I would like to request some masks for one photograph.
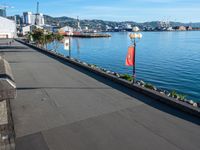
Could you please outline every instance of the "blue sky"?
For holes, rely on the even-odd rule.
[[[99,19],[115,21],[126,21],[124,20],[141,22],[161,20],[166,21],[168,20],[184,22],[200,22],[200,0],[0,0],[0,5],[4,4],[15,7],[7,10],[7,15],[19,14],[23,14],[21,13],[25,11],[29,11],[36,12],[36,2],[39,1],[40,3],[40,12],[46,14],[53,16],[67,16],[75,18],[79,15],[81,19]]]

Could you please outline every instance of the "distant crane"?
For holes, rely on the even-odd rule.
[[[80,31],[82,30],[80,24],[79,16],[77,16],[77,31],[81,32]]]
[[[39,2],[37,2],[36,14],[35,17],[36,17],[35,20],[35,25],[39,25]]]

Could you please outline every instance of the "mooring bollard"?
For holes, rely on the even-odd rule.
[[[14,150],[15,148],[15,137],[14,126],[13,122],[11,109],[10,104],[10,100],[11,100],[15,99],[16,95],[16,87],[11,69],[11,68],[8,62],[4,59],[0,57],[0,150]]]

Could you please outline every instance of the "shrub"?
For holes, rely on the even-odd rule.
[[[186,99],[186,95],[180,94],[178,94],[178,96],[179,100],[184,101]]]
[[[174,98],[178,98],[178,94],[174,89],[170,94],[170,96]]]
[[[149,89],[154,90],[154,86],[152,84],[146,83],[145,83],[144,87]]]
[[[124,79],[131,82],[132,81],[134,81],[132,76],[131,76],[127,74],[122,74],[124,75],[120,75],[120,78]]]

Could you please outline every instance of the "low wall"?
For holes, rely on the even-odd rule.
[[[36,46],[17,39],[17,41],[30,47],[44,53],[49,54],[57,58],[58,59],[63,60],[67,62],[85,69],[96,74],[104,77],[114,82],[133,90],[152,98],[153,99],[160,102],[164,103],[170,106],[178,109],[184,112],[188,113],[197,117],[200,117],[200,109],[188,104],[184,102],[179,101],[175,99],[162,94],[156,91],[145,88],[138,85],[134,85],[127,81],[119,78],[118,77],[107,73],[100,70],[96,69],[84,64],[69,58],[48,50],[41,48],[36,47]]]
[[[10,100],[11,100],[15,99],[16,95],[16,87],[15,85],[13,75],[10,66],[7,61],[1,58],[0,59],[0,150],[14,150],[15,148],[15,137],[14,126],[12,116],[11,108],[10,104]]]

